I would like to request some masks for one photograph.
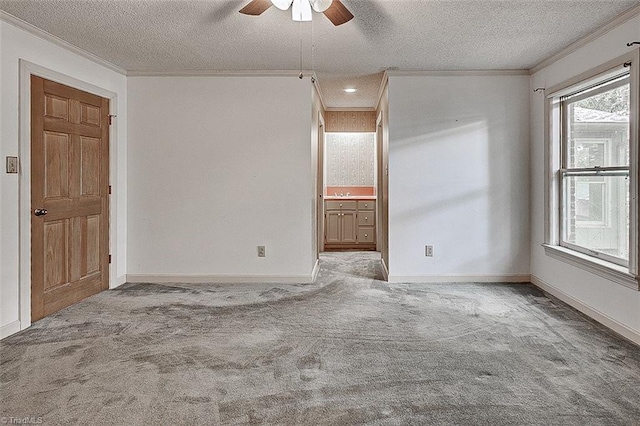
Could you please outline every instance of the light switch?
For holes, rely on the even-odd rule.
[[[18,157],[11,156],[7,156],[6,159],[6,173],[15,174],[19,173],[18,172]]]

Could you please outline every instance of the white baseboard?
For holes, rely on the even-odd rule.
[[[389,281],[389,271],[387,266],[384,260],[384,258],[381,258],[382,269],[383,275],[385,281]]]
[[[311,282],[315,282],[320,268],[320,261],[318,258],[315,263],[314,267],[312,271],[311,278]]]
[[[126,282],[157,283],[309,283],[313,282],[313,274],[305,275],[291,275],[283,276],[261,275],[235,275],[231,274],[205,275],[184,275],[162,274],[126,274]]]
[[[126,275],[122,275],[122,276],[117,277],[110,287],[110,289],[114,289],[126,283],[127,281],[127,277]]]
[[[452,275],[415,275],[401,276],[392,275],[388,276],[388,281],[392,283],[401,283],[405,282],[410,283],[432,283],[479,282],[488,283],[492,282],[501,283],[526,283],[530,282],[531,274],[511,274],[489,275]]]
[[[585,304],[568,294],[536,276],[532,274],[531,281],[534,285],[564,302],[624,337],[640,346],[640,333],[634,330],[596,309]]]
[[[0,339],[2,339],[16,333],[21,330],[21,324],[19,320],[17,320],[0,327]]]

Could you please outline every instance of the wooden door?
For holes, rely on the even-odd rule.
[[[355,211],[343,211],[341,219],[342,231],[342,235],[341,242],[346,243],[357,243],[357,217]]]
[[[34,321],[108,288],[108,236],[109,116],[109,100],[38,77],[31,76],[31,237],[31,316]]]

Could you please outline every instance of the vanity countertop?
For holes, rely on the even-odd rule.
[[[333,201],[334,200],[375,200],[378,198],[375,196],[324,196],[324,199]]]

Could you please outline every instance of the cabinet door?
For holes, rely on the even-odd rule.
[[[326,214],[325,233],[325,243],[330,244],[341,243],[340,227],[341,229],[340,223],[342,218],[340,211],[335,211],[327,210],[325,216]]]
[[[356,211],[343,211],[341,219],[342,219],[342,238],[341,242],[346,243],[356,243],[357,241],[356,237],[357,233],[357,226]]]

